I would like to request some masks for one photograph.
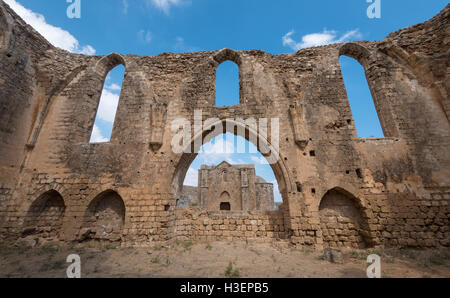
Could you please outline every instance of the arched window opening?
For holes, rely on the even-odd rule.
[[[125,71],[125,67],[122,65],[118,65],[109,72],[105,80],[95,120],[90,139],[90,143],[104,143],[110,141],[113,128],[123,82]]]
[[[216,107],[222,107],[238,105],[240,101],[239,68],[238,65],[231,61],[225,61],[218,66],[216,70]]]
[[[355,59],[342,55],[340,58],[340,63],[345,85],[357,132],[359,138],[364,138],[371,137],[380,138],[384,138],[384,134],[382,128],[367,80],[363,66]],[[348,124],[351,124],[351,120],[347,120]]]

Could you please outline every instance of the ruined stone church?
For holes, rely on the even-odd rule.
[[[182,197],[182,206],[198,206],[206,210],[213,211],[247,211],[251,210],[268,211],[273,211],[276,207],[274,200],[274,195],[273,184],[267,182],[262,178],[255,175],[255,169],[254,165],[231,165],[225,161],[216,166],[210,166],[202,165],[199,171],[198,184],[196,188],[183,186]]]
[[[251,239],[282,242],[295,247],[411,247],[418,248],[449,247],[450,238],[450,4],[430,20],[390,34],[382,41],[357,41],[303,49],[293,54],[273,55],[260,50],[245,51],[229,49],[191,53],[165,53],[155,56],[122,55],[117,53],[95,56],[75,54],[54,47],[0,0],[0,241],[6,242],[28,237],[73,242],[96,240],[139,246],[152,246],[181,240],[202,241],[243,241]],[[186,174],[197,154],[187,152],[175,153],[171,144],[175,134],[171,127],[174,120],[182,118],[194,123],[194,110],[202,110],[204,119],[217,119],[212,125],[224,127],[222,131],[210,130],[193,133],[187,146],[198,144],[212,131],[216,134],[244,131],[246,140],[265,139],[267,146],[254,145],[277,159],[271,164],[283,201],[282,209],[269,211],[270,200],[258,200],[258,182],[250,169],[215,169],[202,168],[212,174],[200,174],[198,207],[180,208],[177,204]],[[358,138],[339,61],[341,55],[356,59],[363,67],[385,138]],[[126,69],[110,143],[89,143],[105,79],[110,71],[120,64]],[[216,68],[225,61],[232,61],[239,66],[240,102],[233,107],[217,107],[215,103]],[[271,134],[249,128],[241,122],[232,119],[279,119],[279,144],[275,145]],[[208,187],[215,179],[230,181],[219,187]],[[240,212],[213,212],[207,210],[228,209]]]

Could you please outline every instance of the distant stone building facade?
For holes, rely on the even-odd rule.
[[[272,183],[267,183],[263,178],[256,176],[254,165],[231,165],[225,161],[216,166],[208,166],[204,165],[200,168],[198,181],[198,201],[201,208],[211,211],[273,211],[275,206]]]

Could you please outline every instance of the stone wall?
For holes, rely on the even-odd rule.
[[[170,242],[182,236],[193,239],[204,236],[208,226],[214,237],[227,237],[220,228],[226,226],[239,237],[286,237],[293,245],[321,247],[325,245],[354,245],[358,240],[328,238],[330,234],[320,206],[327,193],[335,189],[353,199],[364,223],[358,232],[368,246],[425,247],[449,247],[450,189],[449,52],[450,4],[432,20],[393,33],[380,42],[356,42],[304,49],[292,54],[274,55],[259,50],[241,51],[228,49],[195,53],[164,53],[157,56],[144,56],[112,54],[105,56],[88,56],[73,54],[53,47],[13,12],[7,5],[0,1],[0,157],[0,239],[14,240],[30,231],[27,226],[30,220],[39,220],[39,201],[43,194],[57,192],[65,206],[60,231],[56,234],[51,224],[38,230],[65,241],[80,241],[98,236],[96,227],[101,218],[114,219],[112,215],[90,219],[89,211],[98,197],[106,193],[116,193],[118,205],[124,205],[118,220],[104,241],[120,241],[126,245],[151,245]],[[171,143],[176,133],[170,128],[174,119],[184,118],[193,124],[196,110],[202,110],[201,120],[214,119],[224,127],[223,131],[212,131],[210,138],[225,132],[235,133],[240,129],[246,132],[245,138],[251,141],[251,131],[236,119],[278,118],[280,127],[279,146],[274,146],[268,129],[268,155],[283,199],[282,226],[278,215],[272,228],[270,216],[248,214],[242,223],[202,225],[196,220],[188,234],[180,235],[183,220],[191,221],[188,214],[179,214],[176,205],[186,173],[196,154],[173,152]],[[364,67],[376,109],[386,138],[378,139],[358,138],[339,63],[340,55],[352,56]],[[122,63],[126,69],[111,142],[99,144],[89,143],[103,85],[108,71]],[[239,65],[240,104],[232,107],[215,107],[215,72],[218,65],[229,60]],[[194,146],[212,127],[203,127],[201,132],[193,133],[187,147]],[[344,225],[354,235],[337,235],[357,237],[349,216]],[[343,211],[336,202],[330,210]],[[246,229],[248,236],[239,234]],[[332,213],[337,220],[341,215]],[[225,124],[236,125],[229,129]],[[84,226],[89,221],[92,228]]]
[[[269,242],[278,239],[287,239],[288,234],[284,224],[284,217],[282,212],[272,211],[273,212],[243,211],[236,211],[232,212],[222,211],[207,211],[197,208],[177,208],[176,213],[176,236],[177,240],[182,241],[190,240],[203,242],[224,241],[245,241],[251,239],[258,239]]]

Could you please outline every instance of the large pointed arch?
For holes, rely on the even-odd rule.
[[[220,134],[229,133],[241,136],[255,146],[263,155],[269,163],[274,173],[283,201],[287,203],[288,194],[294,189],[286,166],[285,161],[278,148],[268,141],[267,137],[262,135],[256,130],[244,122],[230,119],[222,120],[218,119],[208,125],[211,129],[202,131],[193,136],[185,147],[181,156],[178,162],[173,176],[171,185],[174,198],[178,197],[182,189],[184,180],[189,167],[197,156],[201,146]]]
[[[97,73],[105,78],[106,78],[106,76],[112,69],[121,64],[126,68],[127,67],[125,58],[121,55],[116,53],[112,53],[100,59],[96,64],[94,68]]]

